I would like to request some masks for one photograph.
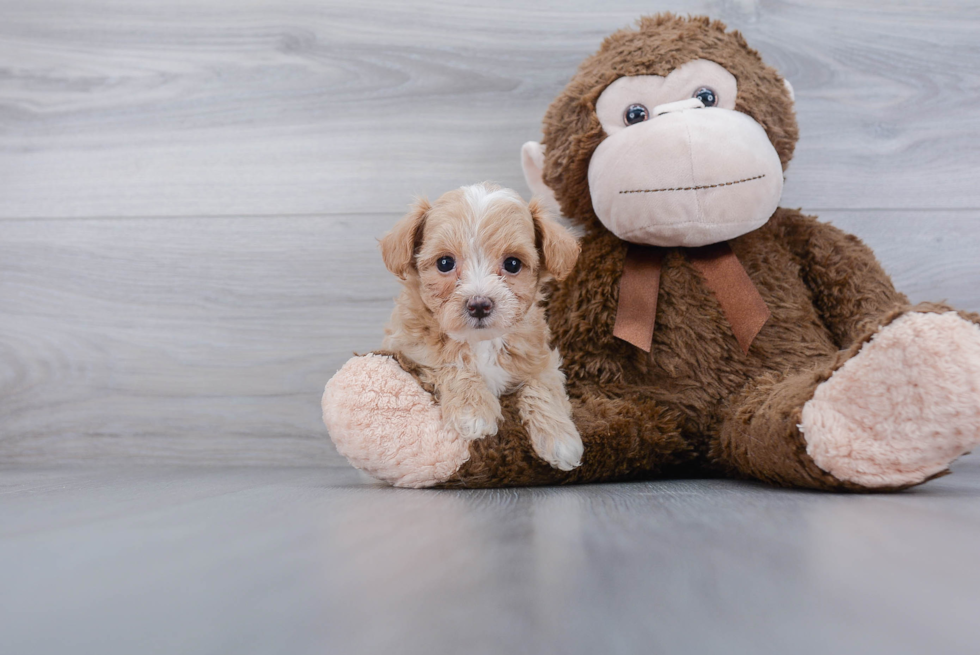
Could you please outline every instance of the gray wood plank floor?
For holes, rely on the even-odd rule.
[[[733,481],[673,481],[551,489],[405,492],[368,482],[333,451],[320,421],[318,401],[324,382],[354,352],[377,348],[397,285],[382,266],[374,243],[413,197],[489,178],[526,193],[516,154],[524,141],[539,137],[542,113],[581,61],[610,32],[658,9],[711,14],[738,28],[795,86],[802,134],[783,200],[864,237],[913,300],[944,299],[980,311],[980,5],[969,0],[855,1],[461,2],[200,0],[168,3],[120,0],[0,0],[0,651],[14,653],[677,653],[976,653],[979,645],[980,576],[974,560],[980,537],[980,460],[975,454],[955,464],[954,475],[899,495],[843,496],[779,490]]]
[[[980,569],[975,565],[980,529],[980,459],[960,461],[955,474],[903,494],[856,496],[788,491],[729,481],[677,481],[585,486],[576,488],[472,491],[415,491],[364,485],[350,468],[172,468],[0,470],[0,630],[4,653],[284,653],[297,654],[460,653],[618,653],[975,654],[980,643]]]

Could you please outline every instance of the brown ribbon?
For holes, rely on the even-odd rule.
[[[683,249],[692,265],[703,277],[707,285],[716,297],[743,352],[747,353],[752,342],[772,314],[727,241],[697,248]],[[651,350],[664,248],[629,244],[620,285],[619,301],[613,335],[647,352]]]
[[[642,349],[648,353],[651,347],[657,306],[657,301],[664,250],[662,248],[629,244],[620,283],[619,300],[613,332],[614,336]]]

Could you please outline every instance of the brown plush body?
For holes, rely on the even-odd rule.
[[[801,410],[818,384],[829,378],[879,327],[909,309],[906,297],[896,291],[871,251],[856,238],[792,210],[780,209],[765,227],[732,241],[732,246],[774,314],[744,356],[718,304],[679,248],[670,250],[665,259],[652,352],[648,354],[611,336],[626,243],[600,230],[586,236],[576,271],[551,295],[550,327],[564,360],[575,420],[586,448],[583,467],[568,473],[555,471],[536,458],[525,445],[509,402],[504,402],[506,420],[498,435],[472,445],[470,459],[447,484],[491,486],[597,481],[698,474],[749,477],[780,485],[830,489],[862,489],[835,478],[812,463],[798,428]],[[917,308],[921,311],[943,310],[936,306]]]
[[[628,243],[613,234],[593,210],[589,164],[597,147],[608,138],[596,113],[596,101],[608,86],[624,76],[664,76],[697,59],[732,73],[739,87],[733,107],[760,125],[785,169],[798,137],[790,90],[741,38],[717,22],[664,15],[642,20],[636,30],[623,30],[608,38],[598,53],[587,59],[545,116],[542,160],[536,178],[569,220],[584,229],[581,254],[573,272],[553,288],[547,308],[552,337],[562,356],[575,421],[585,447],[582,465],[571,471],[555,470],[533,454],[511,397],[501,398],[504,418],[497,434],[460,447],[445,434],[423,444],[412,418],[378,422],[363,407],[350,411],[358,396],[349,370],[324,396],[325,419],[339,448],[356,464],[396,484],[483,487],[619,480],[661,476],[720,475],[756,479],[778,485],[833,490],[896,490],[945,473],[947,464],[980,441],[980,317],[937,305],[911,307],[861,240],[797,211],[778,208],[763,226],[728,241],[772,315],[744,353],[721,304],[690,260],[687,248],[664,248],[651,352],[612,336]],[[453,473],[407,478],[402,470],[414,456],[426,467],[441,463]],[[392,438],[404,444],[403,455],[375,455],[379,442],[390,450]],[[411,380],[391,394],[412,392]]]

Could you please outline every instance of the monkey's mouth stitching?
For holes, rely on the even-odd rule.
[[[729,186],[764,178],[765,174],[759,175],[734,181],[709,185],[670,188],[650,189],[624,190],[619,191],[620,194],[645,193],[654,193],[670,191],[680,191],[697,190]]]

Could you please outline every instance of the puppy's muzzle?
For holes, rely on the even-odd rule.
[[[476,319],[485,319],[492,311],[494,306],[492,301],[488,298],[484,296],[475,296],[466,301],[466,309],[469,315]]]

